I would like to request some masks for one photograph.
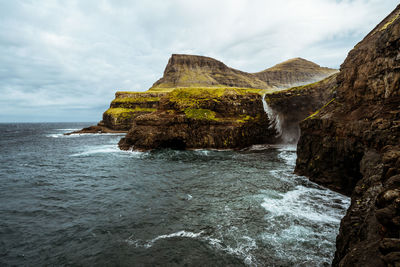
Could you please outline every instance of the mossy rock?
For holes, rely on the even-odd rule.
[[[220,119],[216,118],[216,113],[213,111],[206,109],[196,109],[188,108],[184,110],[184,112],[187,118],[199,120],[206,120],[217,121]]]
[[[134,113],[143,112],[153,112],[157,110],[158,109],[152,108],[144,108],[136,107],[135,109],[121,108],[109,108],[105,113],[105,114],[110,115],[114,117],[125,118],[132,116]]]

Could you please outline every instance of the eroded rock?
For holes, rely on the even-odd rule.
[[[301,135],[297,148],[298,157],[296,165],[296,173],[309,176],[311,180],[352,197],[351,205],[342,221],[337,241],[337,249],[332,266],[396,266],[400,264],[398,252],[392,252],[386,255],[379,248],[382,238],[400,238],[398,200],[399,178],[395,176],[399,174],[400,140],[399,122],[400,118],[400,62],[398,58],[400,43],[400,5],[351,51],[342,65],[337,80],[337,97],[317,113],[300,123]]]

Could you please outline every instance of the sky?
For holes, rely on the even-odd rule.
[[[255,72],[263,70],[290,58],[301,57],[327,67],[338,68],[353,47],[397,6],[398,1],[390,0],[233,0],[154,0],[150,1],[120,0],[0,0],[0,122],[92,122],[99,121],[118,90],[145,91],[160,78],[171,54],[179,53],[209,56],[220,60],[229,66],[247,72]]]

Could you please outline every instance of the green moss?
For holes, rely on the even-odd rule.
[[[151,92],[149,93],[153,92],[162,93],[167,93],[172,91],[176,88],[172,87],[165,87],[167,88],[161,87],[153,87],[151,88],[147,91],[145,92]]]
[[[134,113],[141,112],[153,112],[157,110],[158,109],[150,108],[142,108],[136,107],[135,109],[123,108],[110,108],[104,113],[114,117],[118,117],[125,118],[132,116]]]
[[[294,87],[287,89],[287,91],[296,91],[303,90],[318,84],[322,82],[321,81],[317,81],[317,82],[312,83],[300,86]]]
[[[136,98],[128,97],[124,97],[122,98],[117,98],[112,101],[113,104],[122,103],[137,103],[152,102],[159,101],[160,99],[160,97],[134,97]]]
[[[185,115],[189,118],[193,119],[206,120],[212,120],[216,121],[219,120],[215,117],[216,115],[217,114],[213,111],[206,109],[198,109],[186,108],[184,111]]]
[[[233,95],[258,94],[262,94],[262,89],[245,88],[225,87],[215,87],[211,88],[205,87],[192,87],[188,88],[187,87],[183,88],[176,88],[170,92],[167,96],[171,102],[176,102],[181,110],[189,107],[192,108],[200,108],[202,102],[209,101],[220,102],[220,98],[227,95]]]
[[[250,120],[254,120],[254,117],[247,115],[240,115],[239,119],[236,120],[236,122],[240,123],[244,123],[250,121]]]
[[[331,100],[322,107],[315,112],[305,119],[305,120],[312,119],[317,115],[325,108],[335,100],[335,98],[334,98]]]
[[[388,27],[389,26],[398,18],[399,18],[400,14],[400,11],[399,13],[393,16],[380,30],[381,31],[386,30]]]
[[[193,96],[200,96],[204,94],[206,94],[219,97],[225,94],[230,92],[234,92],[238,94],[257,93],[263,94],[261,93],[264,91],[270,91],[272,90],[240,87],[215,86],[211,87],[191,86],[189,87],[182,87],[160,88],[162,89],[155,88],[151,88],[146,92],[160,92],[158,91],[177,92],[184,91],[191,94]]]

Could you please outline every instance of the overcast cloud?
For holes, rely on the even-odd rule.
[[[125,0],[39,0],[0,0],[0,122],[21,121],[99,121],[117,90],[130,90],[145,91],[161,76],[171,53],[184,53],[210,56],[222,61],[229,66],[248,72],[260,71],[289,58],[302,57],[324,66],[338,68],[352,47],[358,42],[378,23],[396,7],[399,1],[389,0],[288,0],[284,1],[260,0],[204,0],[200,1],[176,0],[131,1]]]

